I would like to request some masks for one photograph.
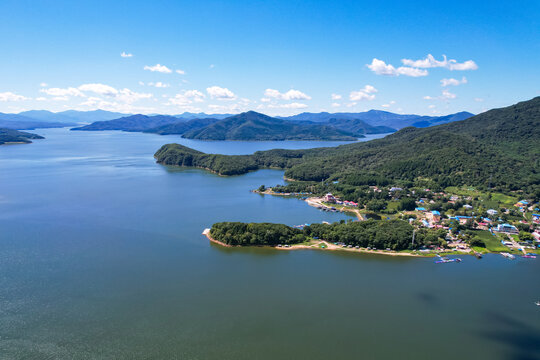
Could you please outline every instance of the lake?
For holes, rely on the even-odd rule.
[[[434,264],[433,259],[396,257],[307,250],[289,251],[255,248],[229,249],[210,244],[200,232],[218,221],[282,222],[290,225],[347,219],[348,215],[322,212],[298,200],[252,194],[251,189],[283,183],[283,171],[263,170],[236,177],[221,177],[202,170],[166,167],[155,163],[153,154],[161,145],[175,141],[205,152],[243,154],[274,148],[303,148],[340,145],[336,142],[201,142],[173,136],[119,132],[71,132],[66,129],[42,129],[33,131],[47,138],[31,144],[0,146],[0,358],[5,359],[443,359],[467,358],[484,359],[540,359],[540,307],[533,304],[540,299],[540,261],[527,259],[508,260],[497,254],[482,258],[464,257],[462,263]]]

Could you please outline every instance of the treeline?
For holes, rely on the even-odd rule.
[[[296,244],[306,241],[306,236],[301,230],[287,226],[283,224],[263,223],[220,222],[213,225],[210,231],[211,237],[216,240],[234,246],[275,246],[279,244]]]
[[[223,222],[214,224],[211,229],[210,234],[214,239],[230,245],[245,246],[275,246],[281,244],[297,244],[313,238],[349,245],[379,249],[404,250],[412,250],[432,245],[441,246],[445,245],[444,237],[447,232],[428,229],[421,229],[416,231],[415,238],[413,244],[413,226],[407,222],[398,220],[384,221],[369,220],[361,222],[343,222],[331,224],[314,224],[307,226],[302,230],[290,227],[282,224],[260,223]]]

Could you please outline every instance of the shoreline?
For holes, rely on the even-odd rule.
[[[429,255],[416,254],[404,252],[389,252],[381,250],[371,250],[351,248],[346,247],[346,248],[323,241],[320,241],[311,245],[300,244],[294,245],[290,245],[290,247],[281,247],[265,245],[252,246],[250,247],[268,248],[279,250],[305,250],[303,249],[321,250],[340,251],[382,255],[395,256],[420,257],[431,257],[431,254]],[[202,233],[202,235],[206,236],[209,241],[220,246],[231,248],[236,247],[249,247],[251,246],[235,246],[224,243],[211,237],[210,232],[210,228],[206,228]],[[321,243],[325,245],[325,249],[320,247]]]

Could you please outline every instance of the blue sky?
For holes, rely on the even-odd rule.
[[[351,112],[379,109],[402,113],[445,114],[466,110],[475,113],[540,96],[540,1],[451,1],[378,1],[164,1],[22,1],[2,0],[0,6],[0,112],[17,112],[30,109],[65,110],[69,109],[90,110],[98,108],[123,112],[177,114],[186,111],[217,113],[254,110],[273,115],[308,111]]]

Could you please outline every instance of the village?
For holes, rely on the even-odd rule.
[[[524,199],[519,200],[503,194],[487,194],[471,189],[448,189],[456,192],[444,191],[434,192],[429,189],[415,190],[405,190],[399,187],[382,188],[375,186],[369,186],[371,192],[382,194],[388,193],[384,209],[374,209],[356,202],[342,199],[337,195],[328,192],[323,196],[315,196],[307,192],[290,193],[274,192],[270,187],[258,192],[264,194],[295,197],[322,211],[335,212],[346,212],[357,217],[354,221],[399,219],[407,221],[416,229],[425,228],[445,231],[445,247],[428,248],[419,250],[427,254],[453,253],[462,254],[473,254],[480,258],[485,253],[499,253],[512,260],[517,255],[527,258],[535,258],[540,252],[540,204]],[[300,224],[295,227],[301,228],[308,224]]]

